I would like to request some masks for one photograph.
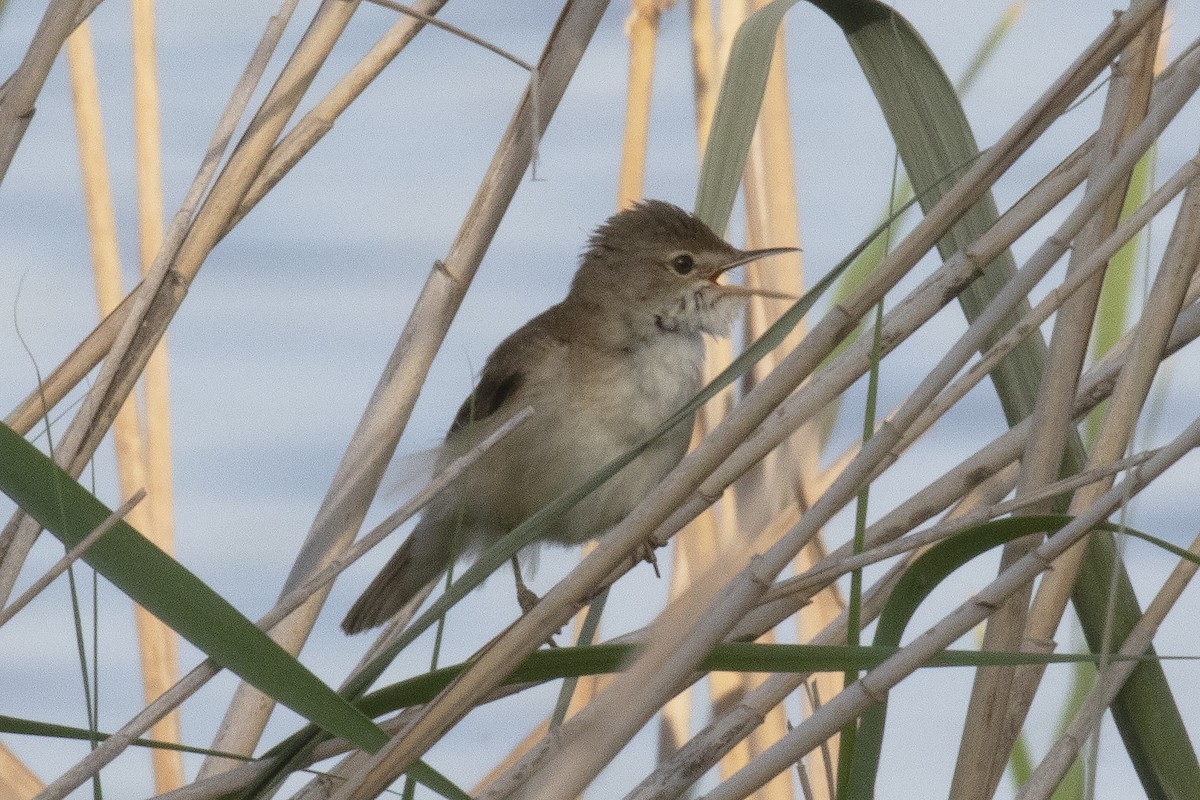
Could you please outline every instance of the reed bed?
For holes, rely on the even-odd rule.
[[[1200,433],[1192,342],[1200,333],[1200,159],[1195,152],[1200,56],[1189,3],[1135,0],[1111,18],[1083,20],[1036,89],[991,64],[1007,46],[1044,47],[1048,36],[1022,38],[1022,3],[975,23],[978,46],[955,83],[920,30],[927,18],[876,2],[704,2],[568,0],[532,52],[521,52],[502,12],[422,3],[286,0],[228,47],[245,65],[213,108],[210,140],[187,154],[187,179],[162,156],[179,99],[203,84],[156,47],[156,29],[179,11],[134,0],[121,41],[132,62],[125,102],[91,31],[117,10],[106,3],[50,0],[39,18],[0,19],[25,36],[0,95],[0,189],[32,198],[44,113],[55,114],[55,59],[64,52],[80,170],[78,189],[99,317],[29,316],[13,280],[13,357],[9,412],[0,431],[0,488],[12,500],[0,539],[0,641],[11,652],[37,635],[29,619],[50,620],[82,680],[86,723],[48,718],[55,685],[25,685],[0,716],[0,798],[93,796],[365,798],[673,798],[1090,797],[1189,798],[1200,783],[1192,663],[1159,635],[1185,626],[1200,549],[1189,523]],[[504,300],[472,305],[500,250],[523,265],[499,274],[506,289],[536,307],[547,290],[529,269],[549,239],[581,242],[587,230],[563,196],[594,206],[595,186],[555,187],[564,159],[595,169],[601,149],[614,209],[677,187],[662,172],[693,174],[695,214],[745,247],[796,246],[782,267],[747,269],[746,284],[801,299],[754,299],[736,340],[709,343],[706,389],[666,425],[695,423],[692,451],[630,514],[576,560],[548,555],[538,604],[522,615],[495,602],[503,577],[475,590],[636,451],[536,514],[371,639],[343,639],[332,623],[405,521],[524,415],[400,503],[389,495],[388,463],[448,419],[445,371],[464,370],[454,324],[512,330]],[[199,518],[191,481],[223,486],[189,457],[206,424],[172,410],[167,347],[224,337],[187,322],[197,288],[249,253],[259,225],[325,203],[320,170],[391,177],[411,214],[326,203],[319,230],[352,229],[375,245],[321,252],[325,273],[235,272],[270,287],[259,320],[284,315],[297,284],[311,290],[305,322],[320,332],[358,260],[370,292],[395,292],[390,330],[368,348],[330,357],[342,371],[286,376],[290,351],[314,340],[277,341],[258,384],[224,385],[185,369],[184,390],[228,398],[264,385],[278,419],[230,419],[258,448],[291,448],[287,413],[340,389],[321,380],[351,374],[343,418],[319,420],[321,481],[254,473],[263,490],[287,482],[287,536],[237,554],[270,510],[236,516],[232,494]],[[826,188],[826,200],[851,194],[861,226],[808,225],[801,212],[821,205],[822,187],[805,183],[816,161],[842,158],[848,176],[868,157],[811,129],[797,110],[815,79],[793,69],[818,17],[836,23],[841,69],[861,71],[893,162],[891,185]],[[487,152],[458,153],[475,109],[460,107],[439,131],[434,103],[472,57],[509,76],[475,95],[481,108],[500,109]],[[122,626],[112,608],[134,601],[141,687],[102,660],[101,634]],[[360,121],[362,107],[386,102],[429,117],[411,144]],[[1010,115],[981,111],[967,98],[980,82],[1023,99]],[[604,95],[590,81],[623,87],[621,125],[577,98]],[[394,265],[395,239],[423,241],[426,261]],[[663,121],[694,136],[695,150],[657,145]],[[58,351],[27,344],[22,329],[62,332]],[[646,552],[656,549],[664,580],[647,591]],[[240,525],[231,538],[189,539],[187,533]],[[479,170],[470,190],[456,173],[459,157]],[[434,151],[445,185],[420,177]],[[956,455],[930,457],[929,439],[939,435]],[[343,135],[351,144],[330,161],[322,150]],[[319,233],[296,232],[310,251],[326,247]],[[530,220],[521,199],[535,192],[542,211]],[[1077,704],[1058,696],[1071,669]],[[211,416],[250,414],[214,401]],[[1080,653],[1061,639],[1079,629]]]

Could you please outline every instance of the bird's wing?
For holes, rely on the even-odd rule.
[[[525,372],[511,367],[507,369],[485,369],[480,382],[461,406],[449,430],[452,434],[472,423],[485,419],[495,413],[518,390],[525,380]]]
[[[528,390],[536,384],[537,373],[544,372],[548,364],[556,362],[555,355],[567,346],[560,322],[561,312],[558,305],[539,315],[516,331],[500,344],[487,359],[478,384],[461,406],[448,432],[451,435],[472,424],[484,420],[500,411],[507,404],[530,401],[531,396]]]

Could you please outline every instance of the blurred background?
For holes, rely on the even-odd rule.
[[[447,250],[529,76],[518,67],[443,31],[427,30],[367,90],[330,133],[211,254],[169,330],[177,558],[252,619],[271,606],[428,271]],[[614,211],[624,111],[628,4],[613,3],[540,146],[537,179],[526,178],[437,358],[399,449],[411,454],[436,445],[492,347],[531,316],[562,298],[590,230]],[[97,323],[68,79],[60,58],[41,95],[35,116],[0,193],[0,406],[13,408]],[[816,280],[877,224],[891,185],[895,150],[875,101],[840,30],[816,9],[801,3],[786,16],[788,77],[807,284]],[[274,8],[270,4],[197,0],[160,6],[157,22],[166,214],[179,207],[224,104]],[[981,148],[995,140],[1111,19],[1112,8],[1102,3],[1032,1],[963,101]],[[66,581],[62,580],[0,631],[0,713],[86,726]],[[892,694],[893,731],[922,731],[908,741],[886,738],[880,787],[884,797],[939,796],[949,783],[971,679],[970,670],[917,675]],[[661,17],[645,194],[691,207],[698,171],[687,10],[679,6]],[[108,0],[91,16],[126,290],[138,280],[127,3]],[[549,686],[476,710],[428,758],[468,787],[551,710],[557,689]],[[975,436],[1003,431],[1004,422],[990,385],[984,383],[872,488],[872,519],[906,496],[896,472],[939,473],[972,451]],[[130,603],[101,580],[101,729],[113,730],[142,706]],[[924,36],[952,79],[965,69],[988,29],[1009,7],[999,0],[956,3],[910,0],[894,4]],[[554,3],[448,4],[439,16],[534,62],[559,13]],[[336,624],[393,548],[385,543],[338,582],[301,660],[334,686],[356,664],[367,641],[345,639]],[[1183,546],[1195,533],[1194,496],[1200,460],[1192,456],[1135,503],[1133,524]],[[1094,129],[1104,104],[1100,91],[1061,119],[995,189],[1001,211]],[[463,659],[517,616],[510,584],[497,577],[451,612],[443,664]],[[660,606],[668,588],[643,564],[616,586],[604,617],[606,637],[644,625]],[[364,3],[311,91],[319,97],[394,21],[394,12]],[[1173,390],[1147,443],[1165,440],[1196,415],[1200,373],[1193,347],[1176,358]],[[183,707],[183,740],[206,746],[237,682],[226,672]],[[17,67],[43,9],[41,3],[9,2],[0,19],[0,75]],[[47,780],[84,756],[87,745],[11,736],[3,742]],[[884,361],[880,409],[893,408],[920,378],[924,354],[919,336]],[[1141,791],[1118,739],[1105,725],[1098,797],[1125,798]],[[1200,134],[1200,109],[1193,101],[1159,145],[1160,175],[1168,175],[1194,153]],[[592,788],[592,797],[616,797],[654,761],[650,729]],[[152,794],[148,754],[134,750],[104,771],[104,788],[111,798]],[[1200,603],[1193,589],[1156,639],[1160,653],[1197,655],[1193,625]],[[1135,586],[1156,584],[1175,562],[1155,548],[1133,542],[1127,555]],[[997,568],[990,556],[947,582],[934,597],[942,607],[958,603]],[[1168,56],[1200,34],[1200,3],[1173,2]],[[105,445],[82,480],[110,505],[118,504],[111,447]],[[834,455],[859,437],[862,386],[848,396],[829,450]],[[577,560],[575,551],[546,550],[531,586],[543,592]],[[394,466],[368,523],[388,513],[403,497],[410,461]],[[27,567],[22,587],[61,554],[60,543],[44,535]],[[921,336],[953,337],[965,327],[958,307],[948,307]],[[393,679],[426,668],[429,647],[416,646],[390,669]],[[1044,749],[1054,718],[1052,702],[1031,716],[1035,752]],[[289,53],[316,3],[304,1],[277,52]],[[263,741],[272,743],[296,728],[298,717],[279,709]],[[1019,263],[1061,217],[1051,216],[1014,248]],[[1181,690],[1176,696],[1187,721],[1200,724],[1200,695]],[[1174,685],[1185,686],[1198,667],[1184,662],[1165,664]],[[852,533],[852,510],[826,529],[833,545]],[[186,671],[201,655],[184,642],[180,662]],[[744,233],[736,209],[728,235],[736,244]],[[1053,667],[1044,692],[1066,684]],[[910,630],[941,616],[924,609]]]

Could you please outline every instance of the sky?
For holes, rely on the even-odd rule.
[[[338,122],[335,128],[208,258],[169,330],[176,481],[177,558],[253,619],[270,608],[425,277],[451,243],[527,79],[521,69],[443,31],[424,31]],[[523,181],[434,365],[399,449],[411,454],[436,445],[490,349],[525,320],[562,298],[589,231],[613,211],[623,114],[626,4],[611,6],[540,146],[539,179]],[[0,191],[0,406],[10,409],[56,364],[96,323],[67,75],[61,58],[43,89],[35,117]],[[862,74],[838,29],[813,8],[801,3],[787,15],[789,87],[806,272],[813,282],[875,225],[890,186],[894,150]],[[181,202],[218,116],[274,5],[199,0],[158,10],[166,213]],[[1034,0],[964,105],[980,144],[992,143],[1112,18],[1108,4]],[[82,726],[84,718],[65,583],[61,582],[0,632],[1,713]],[[885,742],[883,796],[911,796],[904,787],[923,785],[939,795],[948,784],[971,676],[960,670],[953,675],[921,673],[896,690],[890,708],[896,730],[929,730],[915,741]],[[697,173],[686,12],[678,7],[662,17],[645,194],[691,206]],[[126,286],[136,274],[134,175],[129,100],[128,4],[107,0],[92,17]],[[547,687],[476,711],[429,756],[469,786],[551,710],[556,689]],[[974,392],[872,490],[873,518],[903,498],[912,471],[933,477],[1003,428],[997,405],[987,385]],[[141,706],[128,602],[102,585],[102,728],[115,729]],[[1005,2],[954,3],[898,2],[953,78],[960,73]],[[532,62],[558,13],[554,3],[447,5],[443,17]],[[339,581],[301,659],[333,685],[355,664],[368,640],[344,640],[336,622],[391,551],[385,544]],[[1093,129],[1104,103],[1102,91],[1060,120],[995,189],[1004,209]],[[452,612],[444,664],[465,658],[516,616],[510,585],[497,578]],[[1196,533],[1190,504],[1200,460],[1192,456],[1135,506],[1136,523],[1182,545]],[[912,388],[936,345],[964,329],[957,307],[945,310],[921,336],[885,360],[881,408],[892,409]],[[1194,347],[1176,359],[1160,422],[1146,440],[1161,444],[1196,416],[1200,377]],[[646,623],[667,587],[641,567],[623,581],[606,611],[605,631],[614,635]],[[393,13],[364,3],[309,95],[317,98],[390,26]],[[236,682],[223,674],[184,708],[186,741],[206,745]],[[43,4],[11,2],[0,20],[0,75],[16,68]],[[83,756],[83,746],[8,737],[4,742],[49,779]],[[1159,177],[1166,177],[1195,152],[1200,112],[1193,100],[1161,143]],[[615,796],[651,764],[651,728],[593,786],[593,797]],[[1137,785],[1112,728],[1106,725],[1099,797],[1132,797]],[[104,771],[110,797],[149,795],[148,756],[133,752]],[[996,563],[984,563],[939,589],[940,606],[919,613],[914,631],[981,585]],[[1162,629],[1161,651],[1191,653],[1195,642],[1185,622],[1200,610],[1194,590]],[[1129,567],[1141,592],[1152,591],[1173,562],[1145,545],[1132,544]],[[1200,34],[1197,2],[1174,3],[1171,55]],[[88,477],[106,502],[117,504],[110,443],[104,444]],[[532,586],[544,592],[577,558],[570,550],[545,552]],[[1013,247],[1019,264],[1063,216],[1062,209]],[[44,536],[23,579],[23,586],[62,551]],[[302,2],[278,52],[289,53],[316,5]],[[388,673],[397,678],[423,670],[430,651],[426,642]],[[274,742],[294,729],[296,717],[277,712],[263,741]],[[849,418],[834,435],[834,454],[855,440],[858,423]],[[1200,699],[1180,691],[1186,720],[1200,725]],[[392,510],[402,489],[382,495],[368,522]],[[845,539],[850,519],[843,513],[829,527],[831,542]],[[1195,677],[1195,666],[1167,665],[1178,686]],[[1052,698],[1034,724],[1044,731],[1055,717]],[[1062,676],[1056,672],[1043,692],[1062,691]],[[185,668],[200,657],[184,644]],[[846,402],[861,403],[861,385]]]

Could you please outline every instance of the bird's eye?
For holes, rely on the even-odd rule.
[[[685,275],[691,272],[694,266],[694,259],[690,254],[682,253],[673,258],[671,265],[675,272],[681,275]]]

